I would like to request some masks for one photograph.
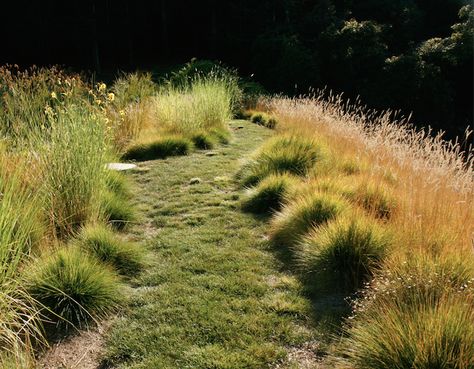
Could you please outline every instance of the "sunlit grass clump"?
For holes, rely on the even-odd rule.
[[[270,129],[275,129],[277,126],[277,121],[275,117],[267,113],[263,112],[256,112],[252,114],[250,118],[251,122],[252,122],[256,124],[261,125]]]
[[[106,183],[107,189],[119,197],[125,199],[129,199],[131,195],[132,191],[130,183],[128,178],[119,171],[112,170],[108,170],[106,177]]]
[[[376,183],[369,181],[365,181],[355,186],[351,189],[345,191],[345,195],[363,208],[368,212],[378,218],[383,219],[387,219],[394,215],[399,205],[390,187],[387,183]]]
[[[179,136],[169,136],[165,137],[161,137],[147,142],[138,142],[131,145],[126,151],[123,156],[124,159],[142,161],[158,159],[162,159],[171,156],[187,155],[190,151],[192,147],[192,142],[187,138]]]
[[[381,266],[389,250],[391,238],[388,232],[375,222],[354,213],[353,217],[341,217],[327,224],[316,227],[305,236],[296,251],[296,258],[302,271],[311,287],[317,290],[326,292],[337,291],[352,293],[362,287]]]
[[[282,174],[273,174],[267,177],[254,187],[248,189],[242,202],[242,208],[246,211],[256,213],[269,213],[280,210],[283,205],[285,197],[288,196],[296,185],[298,180],[294,176],[284,173]]]
[[[210,75],[205,77],[198,77],[181,86],[168,85],[162,88],[156,97],[155,116],[159,130],[166,133],[180,135],[187,137],[202,131],[209,132],[215,129],[223,131],[228,130],[227,123],[232,117],[233,111],[240,97],[238,94],[239,90],[236,86],[236,81],[232,78],[218,77]]]
[[[395,300],[381,302],[367,312],[362,313],[349,330],[350,337],[344,346],[344,354],[348,358],[351,367],[363,369],[381,369],[390,368],[403,369],[420,368],[441,369],[446,368],[469,369],[474,366],[474,327],[474,302],[472,287],[470,292],[442,292],[437,300],[429,301],[419,301],[411,304],[399,303]]]
[[[240,176],[244,185],[254,185],[270,174],[274,174],[289,173],[298,176],[305,176],[314,165],[321,160],[323,155],[320,146],[312,139],[308,139],[304,137],[295,135],[283,135],[271,139],[260,148],[249,162],[244,165],[240,172]]]
[[[72,106],[61,110],[52,119],[52,127],[50,137],[46,136],[38,142],[42,147],[41,158],[44,171],[44,193],[52,226],[59,237],[68,237],[88,221],[93,221],[100,217],[100,199],[106,187],[106,172],[105,164],[109,156],[109,144],[104,120],[97,114],[84,107]]]
[[[80,234],[77,241],[77,245],[84,251],[95,257],[100,261],[113,266],[120,274],[129,275],[137,273],[142,267],[144,259],[144,254],[138,245],[123,240],[109,228],[99,224],[85,227]]]
[[[348,204],[339,196],[331,194],[319,192],[313,192],[295,198],[282,209],[272,220],[270,234],[273,243],[286,247],[291,248],[295,247],[304,235],[314,226],[321,225],[329,221],[334,219],[348,209]]]
[[[49,310],[44,312],[48,315],[50,320],[56,322],[59,326],[66,327],[72,325],[78,327],[85,327],[93,320],[104,316],[115,308],[120,298],[120,286],[117,276],[109,269],[84,252],[74,247],[61,249],[35,261],[29,276],[29,291],[36,300]]]
[[[135,212],[128,199],[118,194],[111,191],[106,191],[102,193],[100,205],[101,209],[101,217],[113,227],[116,229],[120,230],[124,228],[136,218]]]

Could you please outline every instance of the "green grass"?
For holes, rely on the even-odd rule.
[[[275,245],[290,249],[296,246],[303,236],[314,226],[321,225],[329,221],[334,219],[348,208],[348,204],[339,196],[320,192],[312,192],[297,197],[289,203],[272,219],[270,235],[272,241]]]
[[[270,174],[290,173],[299,176],[305,176],[316,163],[322,159],[322,155],[321,147],[316,144],[313,140],[294,135],[288,136],[278,136],[271,139],[255,152],[251,160],[242,167],[238,175],[244,186],[254,185]]]
[[[353,214],[350,218],[344,217],[324,225],[315,228],[306,235],[301,244],[297,247],[296,256],[302,272],[311,288],[320,291],[338,291],[352,293],[361,288],[380,267],[387,254],[390,243],[390,234],[374,221],[366,219],[357,214]]]
[[[132,276],[142,269],[144,261],[144,252],[139,245],[129,242],[123,240],[109,228],[99,224],[87,226],[82,230],[76,242],[77,246],[86,252],[95,257],[102,262],[111,265],[121,274],[127,276]]]
[[[86,326],[95,319],[103,317],[108,313],[115,309],[120,298],[120,287],[117,276],[106,267],[85,253],[74,247],[61,249],[40,259],[35,260],[28,275],[28,289],[32,296],[47,309],[44,314],[49,316],[49,320],[64,328],[68,328],[72,325],[78,327]]]
[[[194,134],[193,134],[191,138],[191,140],[193,143],[195,148],[203,150],[215,148],[213,147],[216,145],[216,141],[214,137],[213,138],[210,134],[203,132],[198,132]]]
[[[149,171],[133,174],[138,185],[136,200],[139,211],[145,214],[144,222],[133,226],[130,231],[136,238],[147,243],[150,250],[150,267],[132,282],[136,287],[129,299],[129,304],[123,315],[114,323],[107,336],[104,364],[119,368],[257,368],[270,367],[286,357],[289,349],[315,339],[316,332],[311,331],[311,306],[301,294],[302,287],[295,277],[279,271],[279,263],[265,238],[266,223],[240,211],[240,194],[233,176],[239,166],[238,160],[256,147],[270,132],[259,126],[239,121],[232,126],[244,125],[245,129],[238,130],[230,145],[215,148],[216,155],[210,157],[196,151],[188,157],[179,157],[148,163]],[[189,186],[189,179],[199,177],[202,182]]]
[[[109,144],[104,119],[85,107],[72,106],[59,111],[55,117],[50,137],[47,136],[36,144],[41,145],[44,174],[44,198],[48,201],[47,205],[52,227],[60,238],[71,237],[85,222],[98,220],[100,213],[100,199],[106,187],[106,173],[105,164],[109,156]]]
[[[277,125],[277,120],[272,116],[266,113],[262,112],[256,112],[251,115],[250,120],[252,122],[266,127],[270,129],[275,129]]]
[[[117,230],[121,230],[125,228],[128,224],[134,221],[136,216],[134,209],[130,204],[129,200],[113,192],[109,191],[102,192],[101,204],[102,216],[106,222],[107,222]]]
[[[248,189],[242,201],[242,208],[246,211],[256,213],[269,213],[280,210],[283,205],[285,199],[291,192],[297,181],[296,177],[286,174],[277,174],[275,175],[271,175],[261,181],[257,186]]]
[[[131,185],[127,177],[118,171],[112,170],[108,170],[106,178],[106,185],[109,191],[113,193],[117,196],[124,199],[128,199],[131,197],[132,191]]]
[[[162,137],[150,142],[140,143],[140,142],[132,144],[123,155],[123,159],[129,160],[146,161],[146,160],[163,159],[170,156],[188,155],[192,147],[192,142],[184,137],[176,136],[170,136],[168,137]]]

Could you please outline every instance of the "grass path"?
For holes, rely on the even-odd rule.
[[[116,320],[106,338],[106,354],[104,366],[112,368],[296,368],[315,367],[314,350],[318,341],[311,326],[311,305],[303,296],[298,280],[284,272],[266,240],[264,220],[239,211],[239,197],[242,193],[233,179],[241,160],[273,133],[269,130],[240,120],[230,123],[234,133],[232,142],[211,152],[199,151],[187,156],[147,162],[140,165],[143,169],[132,174],[137,185],[135,200],[142,218],[131,230],[132,235],[143,242],[150,250],[149,262],[145,272],[133,281],[125,312]],[[192,184],[194,177],[198,183]]]

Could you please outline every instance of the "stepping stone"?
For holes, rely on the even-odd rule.
[[[189,182],[190,185],[198,184],[201,183],[201,179],[196,177],[195,178],[191,178]]]
[[[129,163],[109,163],[107,164],[106,165],[107,169],[118,171],[122,171],[129,170],[137,168],[137,165]]]
[[[211,157],[217,155],[218,153],[214,151],[208,151],[210,152],[206,152],[205,155],[209,157]]]

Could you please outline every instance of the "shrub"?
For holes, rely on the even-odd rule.
[[[191,149],[192,145],[191,141],[183,137],[173,136],[168,137],[164,137],[148,143],[138,143],[134,144],[128,148],[123,156],[123,158],[128,160],[131,159],[142,161],[158,159],[162,159],[171,156],[187,155]]]
[[[100,261],[111,265],[120,273],[125,275],[137,273],[141,269],[143,262],[143,251],[134,244],[123,240],[110,229],[102,225],[86,226],[82,231],[77,241],[78,246]]]
[[[199,149],[203,150],[210,149],[214,148],[215,145],[214,138],[210,135],[204,132],[199,132],[197,133],[192,135],[191,140],[196,148]]]
[[[101,203],[102,214],[106,221],[110,223],[114,228],[119,229],[123,229],[124,227],[135,219],[135,214],[128,200],[121,197],[110,191],[107,191],[102,194]]]
[[[120,297],[120,286],[116,275],[103,265],[88,256],[76,248],[66,248],[59,250],[48,256],[35,261],[32,272],[29,277],[29,290],[32,296],[40,303],[49,309],[49,319],[61,326],[66,328],[70,325],[84,327],[93,319],[102,317],[116,307]]]
[[[303,235],[310,230],[312,226],[320,225],[335,218],[347,208],[346,202],[340,196],[324,193],[314,192],[297,198],[289,204],[284,207],[280,213],[276,214],[271,224],[271,238],[274,244],[292,248],[298,243]]]
[[[291,135],[293,136],[279,136],[271,139],[258,150],[251,161],[242,168],[239,175],[242,177],[244,185],[254,185],[270,174],[275,174],[287,172],[295,175],[302,176],[306,175],[308,172],[322,157],[321,149],[313,140],[305,138],[301,136]]]
[[[248,189],[242,202],[242,208],[246,211],[257,213],[266,213],[280,210],[283,204],[285,198],[290,192],[292,187],[296,184],[297,180],[295,177],[284,173],[285,174],[277,174],[271,175],[261,181],[256,187]]]
[[[345,218],[340,218],[321,226],[316,227],[308,234],[304,238],[296,253],[296,257],[303,273],[309,278],[308,283],[317,290],[330,291],[336,289],[343,292],[353,292],[362,287],[380,266],[386,256],[390,241],[390,237],[387,232],[374,222],[358,217],[353,219]]]

